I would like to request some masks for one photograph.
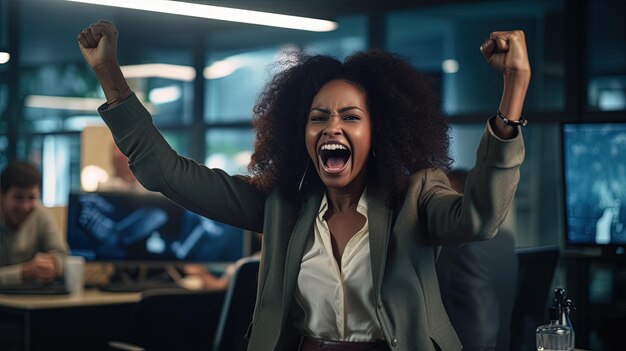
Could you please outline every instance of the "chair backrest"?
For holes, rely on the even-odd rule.
[[[510,339],[510,323],[517,286],[518,259],[515,250],[515,238],[513,232],[501,229],[493,239],[469,244],[456,248],[442,247],[436,266],[442,300],[451,322],[465,350],[482,350],[509,351]]]
[[[208,350],[213,343],[214,332],[217,328],[219,314],[223,305],[224,291],[189,291],[182,289],[157,289],[144,292],[141,300],[134,309],[131,318],[133,327],[132,334],[127,341],[140,345],[150,351],[169,350]]]
[[[227,289],[220,317],[214,339],[213,351],[245,351],[247,347],[247,340],[245,340],[246,331],[252,320],[256,298],[259,267],[259,258],[247,258],[238,261],[237,266]]]
[[[535,350],[535,330],[539,326],[547,323],[547,304],[553,278],[560,254],[559,246],[541,246],[543,247],[524,248],[516,249],[519,264],[518,273],[518,284],[513,313],[511,320],[511,345],[510,350],[514,351],[529,350]]]

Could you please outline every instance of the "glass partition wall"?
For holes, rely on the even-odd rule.
[[[587,3],[586,19],[588,23],[586,52],[587,56],[587,108],[591,111],[626,111],[626,22],[624,18],[626,11],[626,3],[622,1],[596,0]]]
[[[561,221],[554,221],[559,215],[560,194],[559,187],[543,187],[551,182],[558,182],[559,168],[544,162],[547,157],[558,163],[558,155],[542,152],[550,144],[550,150],[557,150],[558,124],[541,123],[535,117],[550,112],[564,111],[566,107],[564,33],[564,2],[560,0],[545,1],[521,1],[467,2],[392,12],[387,15],[387,48],[406,57],[419,69],[434,77],[440,89],[442,110],[449,116],[453,127],[451,137],[451,154],[454,160],[453,167],[469,169],[474,165],[476,150],[487,119],[494,114],[498,106],[502,87],[502,78],[485,61],[478,48],[492,31],[501,30],[521,29],[525,31],[532,68],[532,82],[525,102],[524,111],[532,122],[524,131],[528,151],[521,171],[523,180],[519,185],[516,197],[516,209],[510,216],[517,233],[519,246],[530,246],[542,243],[558,244],[558,236],[545,236],[546,232],[557,232],[562,229]]]
[[[132,89],[152,114],[155,123],[175,150],[208,166],[223,167],[229,172],[246,174],[254,138],[251,122],[255,100],[271,73],[273,63],[291,51],[323,52],[343,57],[356,50],[365,48],[366,17],[358,14],[334,19],[339,25],[339,29],[328,33],[318,33],[240,24],[218,25],[211,21],[72,3],[35,0],[25,2],[11,0],[3,3],[2,16],[10,12],[19,18],[18,33],[20,48],[19,77],[14,136],[9,135],[9,118],[3,117],[0,126],[0,165],[6,164],[8,158],[5,151],[9,145],[14,145],[16,158],[30,161],[39,166],[44,178],[42,200],[46,206],[65,206],[70,191],[80,191],[81,131],[87,127],[104,125],[95,109],[105,100],[95,76],[83,61],[75,40],[76,34],[85,27],[101,18],[113,20],[120,32],[118,55],[120,63]],[[0,111],[6,110],[8,87],[2,74],[0,82]],[[10,35],[3,24],[2,31],[3,38]],[[28,23],[38,23],[38,30],[29,27]]]
[[[492,30],[524,29],[528,40],[533,76],[524,113],[531,123],[525,130],[527,152],[517,196],[517,214],[522,243],[530,245],[560,243],[562,219],[559,138],[560,121],[571,122],[623,118],[625,90],[621,83],[626,72],[624,49],[624,3],[605,0],[569,2],[561,0],[451,1],[441,4],[410,2],[374,6],[369,1],[327,18],[338,22],[337,30],[321,33],[239,24],[218,24],[214,21],[58,1],[33,0],[21,1],[0,1],[0,51],[9,46],[18,47],[16,78],[11,78],[7,64],[0,64],[0,167],[13,158],[31,160],[40,166],[45,178],[43,199],[46,205],[64,205],[69,191],[80,189],[80,133],[85,127],[103,125],[95,110],[104,100],[100,87],[81,57],[75,41],[78,31],[101,18],[112,19],[120,30],[119,59],[134,91],[153,114],[155,123],[178,152],[209,166],[224,167],[229,173],[245,173],[254,138],[251,122],[253,106],[258,94],[275,68],[274,63],[292,51],[327,53],[342,58],[373,43],[400,54],[437,81],[441,95],[441,106],[453,125],[451,151],[456,167],[470,167],[473,163],[476,136],[497,107],[501,88],[498,74],[483,62],[478,47]],[[18,18],[12,26],[9,18]]]

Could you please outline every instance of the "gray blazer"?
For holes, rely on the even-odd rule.
[[[377,304],[377,317],[391,350],[461,350],[461,345],[451,325],[441,301],[435,268],[439,245],[457,246],[468,242],[488,239],[493,236],[504,219],[519,180],[519,167],[525,155],[521,133],[514,139],[500,140],[492,133],[489,123],[479,146],[476,166],[468,178],[465,198],[451,190],[445,173],[435,169],[423,170],[413,175],[402,207],[396,213],[386,207],[383,197],[373,184],[368,185],[368,215],[373,283]],[[150,116],[134,95],[115,109],[99,111],[111,130],[118,146],[129,158],[131,168],[141,183],[150,190],[159,191],[185,208],[224,223],[264,233],[257,301],[250,335],[249,350],[292,350],[296,348],[299,336],[293,326],[292,317],[295,312],[294,296],[301,260],[308,237],[313,235],[313,222],[321,201],[323,189],[310,196],[302,206],[297,206],[283,197],[278,190],[265,195],[240,176],[230,176],[221,170],[208,168],[176,154],[165,141],[153,124]]]

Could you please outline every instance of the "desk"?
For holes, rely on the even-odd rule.
[[[81,295],[56,295],[52,296],[22,295],[0,295],[0,326],[15,328],[13,332],[18,339],[17,350],[31,351],[40,350],[106,350],[106,341],[123,337],[123,332],[128,329],[129,318],[131,309],[141,298],[141,293],[111,293],[94,290],[87,290]],[[5,349],[5,345],[0,344],[0,349]]]

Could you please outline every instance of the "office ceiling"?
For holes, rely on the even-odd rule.
[[[248,47],[259,46],[298,31],[173,15],[163,14],[54,0],[7,0],[18,4],[20,61],[23,66],[37,65],[48,62],[64,62],[81,60],[75,38],[80,30],[99,19],[109,19],[115,22],[121,33],[120,52],[132,56],[133,50],[138,48],[153,47],[169,48],[188,47],[198,38],[192,33],[204,33],[213,45],[218,45],[220,50],[228,49],[228,46]],[[220,1],[194,1],[198,3],[224,6],[333,20],[341,16],[371,12],[376,13],[384,10],[397,9],[418,4],[442,3],[442,1],[419,0],[386,2],[374,0],[324,0],[320,1],[300,0],[222,0]],[[3,10],[8,12],[8,6],[4,6]],[[255,35],[242,34],[251,32]],[[8,13],[9,17],[15,13]]]

